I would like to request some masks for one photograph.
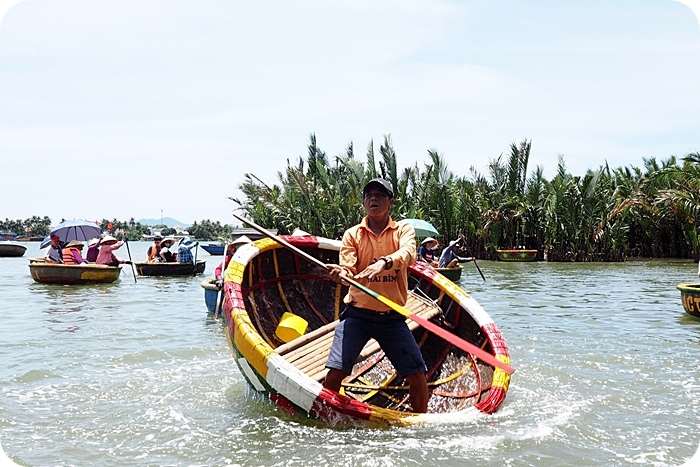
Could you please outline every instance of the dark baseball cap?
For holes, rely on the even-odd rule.
[[[391,199],[394,197],[393,187],[389,181],[381,178],[374,178],[365,185],[363,189],[363,195],[370,189],[374,187],[379,189],[387,193]]]

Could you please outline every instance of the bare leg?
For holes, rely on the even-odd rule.
[[[457,259],[453,259],[448,265],[447,267],[449,268],[453,268],[457,267],[458,263],[458,261]]]
[[[428,408],[428,401],[429,397],[426,376],[424,372],[419,372],[407,376],[406,379],[409,384],[410,401],[413,412],[420,413],[426,413]]]
[[[324,382],[324,386],[329,389],[339,392],[343,379],[349,375],[340,370],[331,368],[328,372]]]

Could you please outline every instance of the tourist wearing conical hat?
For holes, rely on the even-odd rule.
[[[117,266],[121,264],[131,264],[126,260],[120,259],[114,255],[113,251],[119,249],[124,243],[124,241],[118,241],[114,236],[106,235],[100,242],[100,249],[97,260],[97,263],[111,266]]]
[[[175,242],[175,238],[169,236],[164,238],[161,242],[161,248],[159,254],[162,262],[175,262],[176,258],[171,249]]]
[[[253,243],[246,235],[242,235],[235,240],[227,245],[227,250],[225,256],[224,262],[220,263],[215,270],[215,282],[218,288],[221,289],[223,285],[223,274],[231,259],[237,250],[237,249],[246,244]]]
[[[87,262],[82,256],[81,252],[84,247],[84,244],[77,240],[73,240],[66,244],[62,251],[63,257],[63,264],[69,265],[82,264]]]
[[[439,244],[438,240],[431,237],[427,237],[427,238],[423,240],[419,249],[417,258],[418,260],[426,262],[432,266],[437,267],[437,262],[435,258],[435,250]]]

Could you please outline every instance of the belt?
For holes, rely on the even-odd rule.
[[[375,315],[379,315],[381,316],[390,314],[393,311],[391,310],[379,311],[353,306],[355,309],[368,314]]]

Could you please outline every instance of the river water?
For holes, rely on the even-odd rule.
[[[505,403],[496,414],[450,419],[435,425],[403,428],[337,428],[288,416],[252,393],[232,359],[221,323],[206,313],[200,277],[135,279],[126,267],[117,283],[91,286],[51,286],[34,283],[29,274],[28,257],[42,255],[37,243],[27,243],[28,251],[23,258],[0,258],[0,442],[5,452],[20,466],[413,466],[621,466],[632,465],[673,466],[686,464],[696,453],[700,440],[700,321],[682,311],[677,283],[698,281],[697,266],[688,261],[657,260],[591,264],[478,262],[487,280],[483,282],[472,262],[466,264],[461,283],[495,320],[507,341],[515,371]],[[199,250],[199,258],[208,260],[204,277],[210,277],[221,259]],[[148,242],[129,242],[133,259],[143,260]],[[124,247],[115,253],[128,257]]]

